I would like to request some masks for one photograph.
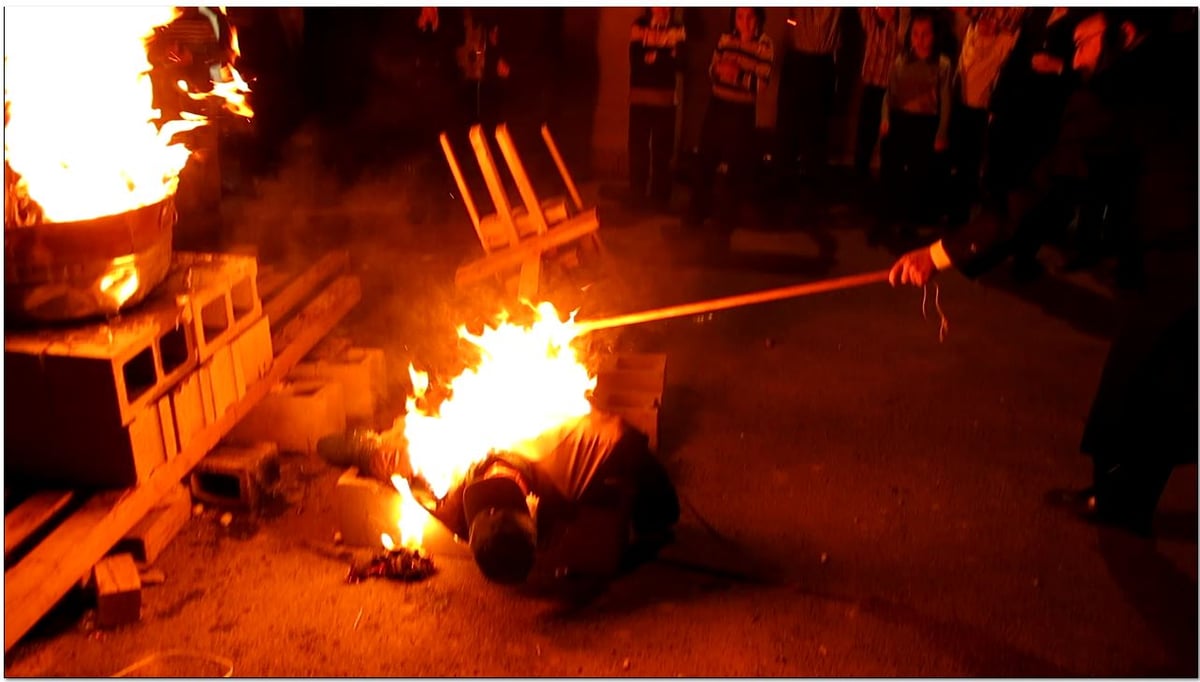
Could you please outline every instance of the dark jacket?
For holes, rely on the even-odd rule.
[[[1195,57],[1169,37],[1153,38],[1123,55],[1070,95],[1057,140],[1050,152],[1043,157],[1029,181],[1009,195],[1007,219],[990,210],[957,233],[947,236],[942,243],[955,266],[969,277],[978,276],[1003,260],[1009,253],[1013,233],[1022,222],[1050,202],[1075,200],[1084,187],[1109,197],[1109,207],[1134,229],[1137,246],[1143,250],[1195,251],[1197,234],[1197,138]]]

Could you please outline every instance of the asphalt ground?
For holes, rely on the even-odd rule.
[[[140,661],[151,675],[320,676],[1176,676],[1197,676],[1197,505],[1195,465],[1177,469],[1160,506],[1155,540],[1143,540],[1081,522],[1045,500],[1052,490],[1086,485],[1091,462],[1078,454],[1078,439],[1103,362],[1116,309],[1102,276],[1061,274],[1052,269],[1046,277],[1026,285],[1013,284],[1003,269],[977,283],[949,273],[937,293],[950,330],[942,342],[931,299],[922,315],[922,290],[880,284],[613,330],[591,340],[595,349],[668,354],[659,451],[685,505],[675,544],[609,584],[545,584],[513,590],[485,583],[462,547],[441,536],[429,540],[438,572],[421,583],[374,580],[347,585],[348,550],[333,543],[332,490],[339,471],[305,455],[284,459],[288,505],[261,519],[238,516],[225,528],[213,509],[194,517],[158,560],[166,582],[144,588],[140,623],[98,631],[86,597],[71,597],[5,657],[6,676],[108,676]],[[453,267],[480,254],[470,226],[458,205],[442,223],[413,224],[405,217],[403,193],[388,178],[335,196],[305,188],[314,178],[285,174],[225,208],[231,242],[258,241],[272,258],[300,260],[318,249],[348,244],[367,294],[341,330],[360,344],[385,348],[396,403],[402,402],[408,362],[452,366],[454,325],[481,321],[494,299],[487,293],[453,291]],[[701,240],[679,235],[671,214],[627,212],[584,187],[588,203],[599,202],[605,255],[570,273],[548,271],[548,295],[587,318],[885,269],[897,251],[866,244],[866,215],[851,201],[805,193],[745,216],[726,257],[706,256]]]

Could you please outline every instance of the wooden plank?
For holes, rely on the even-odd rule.
[[[471,195],[456,157],[454,154],[447,135],[443,132],[439,136],[439,140],[448,164],[451,170],[463,201],[485,252],[490,251],[486,237],[482,228],[480,216]]]
[[[349,267],[349,253],[345,251],[336,251],[328,254],[311,266],[300,276],[294,280],[269,301],[263,303],[263,314],[267,316],[272,327],[280,324],[283,319],[305,300],[323,283]]]
[[[326,290],[301,312],[324,311],[307,316],[308,324],[277,357],[266,377],[248,388],[246,395],[236,403],[215,423],[196,435],[192,442],[173,460],[160,467],[138,488],[103,492],[94,496],[78,511],[56,528],[54,532],[19,563],[5,572],[5,651],[9,650],[63,596],[128,532],[257,404],[358,302],[361,290],[343,291],[332,297]]]
[[[496,214],[500,217],[509,239],[510,246],[516,246],[520,240],[516,229],[511,206],[506,193],[503,182],[496,167],[490,148],[483,136],[481,125],[474,125],[469,132],[469,138],[486,184],[496,210]]]
[[[456,285],[464,285],[518,266],[532,254],[538,254],[569,242],[596,231],[599,226],[594,208],[570,219],[543,235],[525,240],[515,247],[491,254],[457,269],[455,279]]]
[[[548,229],[546,218],[542,212],[541,204],[524,168],[523,164],[505,124],[499,124],[494,135],[513,177],[526,208],[527,214],[532,221],[537,235],[544,235]],[[518,294],[522,300],[535,300],[540,282],[541,256],[540,252],[526,258],[521,266]]]
[[[6,563],[13,551],[44,526],[50,520],[67,506],[75,497],[74,491],[41,491],[33,495],[11,512],[5,516],[4,531],[4,555]]]

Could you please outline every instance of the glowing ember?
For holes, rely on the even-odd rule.
[[[18,197],[30,198],[40,206],[40,214],[20,216],[17,223],[66,222],[117,214],[158,202],[175,192],[179,174],[192,153],[182,144],[169,142],[175,134],[204,125],[205,118],[196,116],[155,126],[162,113],[154,107],[146,45],[156,29],[178,18],[180,11],[170,7],[51,7],[15,6],[4,9],[10,31],[5,32],[5,161],[20,178],[15,188]],[[244,94],[246,86],[231,68],[228,90]],[[243,100],[234,111],[249,116]]]
[[[491,450],[504,450],[535,457],[531,444],[538,436],[570,420],[592,412],[587,396],[595,386],[595,378],[590,376],[570,344],[579,333],[572,317],[562,322],[552,304],[543,302],[536,308],[537,320],[529,327],[512,325],[504,317],[497,328],[487,328],[477,337],[460,326],[458,335],[479,349],[481,361],[446,384],[447,398],[435,406],[422,404],[428,388],[428,376],[411,368],[415,396],[410,396],[404,426],[412,468],[428,481],[432,490],[440,499],[473,463],[483,459]]]

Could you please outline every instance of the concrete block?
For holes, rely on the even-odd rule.
[[[246,390],[269,372],[273,362],[273,351],[269,321],[266,317],[261,317],[232,343],[236,372],[240,387],[240,392],[243,396]]]
[[[192,499],[187,486],[180,484],[173,487],[166,495],[116,546],[115,553],[130,553],[136,560],[145,564],[152,564],[170,542],[186,524],[191,517]]]
[[[224,445],[212,451],[196,466],[190,477],[190,488],[193,497],[202,502],[219,506],[232,507],[253,512],[259,511],[263,502],[279,483],[281,478],[278,448],[275,443],[260,443],[244,447]]]
[[[159,421],[162,432],[165,460],[169,461],[174,459],[179,452],[179,441],[169,395],[163,397],[154,402],[159,414]]]
[[[334,382],[315,381],[283,382],[274,387],[251,412],[236,425],[226,439],[229,444],[250,444],[267,441],[277,443],[280,451],[315,454],[317,442],[324,436],[344,432],[347,426],[342,384]]]
[[[127,553],[104,558],[93,567],[93,580],[97,594],[96,626],[103,628],[109,628],[139,621],[141,613],[141,582],[133,556]]]
[[[300,363],[290,372],[289,377],[299,380],[321,380],[341,383],[343,387],[346,417],[350,420],[368,421],[374,418],[378,405],[386,397],[387,377],[383,350],[378,348],[350,348],[336,358]]]
[[[213,408],[210,395],[207,403],[202,388],[202,377],[200,372],[194,372],[174,387],[169,395],[170,403],[179,450],[183,450],[191,443],[192,439],[212,421]]]
[[[201,374],[202,382],[208,386],[208,394],[211,398],[213,410],[213,421],[220,419],[230,407],[244,395],[244,389],[239,393],[238,384],[233,352],[231,346],[225,345],[215,351],[208,361],[201,366]]]

